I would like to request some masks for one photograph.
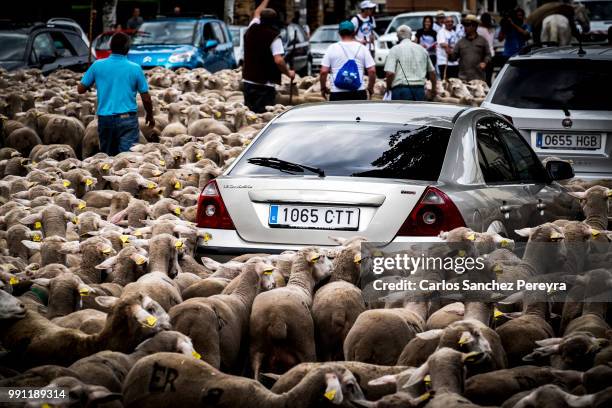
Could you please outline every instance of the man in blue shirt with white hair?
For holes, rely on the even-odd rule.
[[[96,61],[86,72],[78,85],[78,93],[83,94],[95,83],[97,90],[97,98],[98,132],[101,151],[111,156],[128,150],[139,141],[139,126],[137,113],[136,92],[140,93],[146,115],[146,124],[151,127],[155,126],[152,103],[148,88],[148,84],[141,68],[138,64],[128,61],[127,56],[130,44],[130,39],[125,33],[114,33],[110,43],[111,53],[109,58]]]

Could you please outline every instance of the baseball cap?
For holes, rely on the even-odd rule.
[[[375,8],[376,6],[376,4],[371,1],[367,0],[365,0],[360,3],[360,9],[366,9]]]
[[[353,32],[355,31],[355,27],[353,23],[351,21],[347,20],[346,21],[342,21],[339,25],[338,30],[339,32],[346,31]]]
[[[472,14],[469,14],[463,18],[462,21],[463,24],[473,23],[478,24],[480,23],[480,21],[476,16]]]

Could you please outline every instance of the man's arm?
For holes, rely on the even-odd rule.
[[[386,60],[384,68],[385,73],[386,87],[387,91],[391,91],[393,81],[395,77],[395,72],[397,65],[395,54],[393,48],[389,53]]]
[[[328,95],[329,91],[327,87],[327,78],[329,74],[330,70],[330,66],[326,66],[322,65],[320,71],[320,82],[321,94],[323,98],[327,98],[327,93]]]
[[[432,86],[431,91],[431,96],[432,98],[437,95],[437,79],[436,75],[435,70],[433,71],[429,71],[428,75]]]
[[[274,61],[277,66],[281,72],[282,73],[286,75],[290,78],[293,79],[295,76],[295,71],[289,69],[287,66],[283,57],[283,55],[279,54],[275,55],[274,56]]]
[[[368,82],[368,88],[367,90],[369,94],[370,99],[374,92],[374,87],[376,79],[376,70],[375,66],[370,66],[372,67],[367,68]]]
[[[524,29],[520,26],[514,23],[514,21],[510,20],[512,27],[523,36],[527,38],[529,38],[530,34],[528,30]]]
[[[77,90],[78,94],[83,94],[89,90],[89,88],[84,86],[83,84],[79,83],[77,86]]]
[[[147,125],[151,128],[155,126],[155,121],[153,111],[153,106],[151,97],[149,93],[148,92],[140,93],[142,101],[146,114],[145,120]]]
[[[89,90],[93,84],[95,80],[94,75],[94,65],[91,65],[82,77],[80,82],[78,83],[77,87],[77,91],[79,94],[83,94]]]
[[[262,0],[262,1],[259,6],[255,9],[254,13],[253,18],[260,18],[261,13],[263,9],[264,9],[268,6],[269,0]]]

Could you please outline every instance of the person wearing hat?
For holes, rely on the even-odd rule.
[[[412,31],[410,27],[406,25],[401,25],[396,31],[398,37],[399,43],[390,50],[384,68],[386,75],[387,90],[391,90],[392,100],[408,100],[421,101],[425,99],[425,91],[424,86],[428,75],[432,83],[432,97],[436,92],[436,76],[434,67],[426,49],[411,40],[412,36]]]
[[[349,21],[344,21],[339,24],[339,29],[340,41],[329,46],[322,60],[322,65],[320,71],[320,76],[321,94],[325,99],[329,93],[329,101],[348,100],[365,100],[369,98],[366,92],[364,77],[364,71],[367,71],[368,77],[368,91],[371,96],[376,79],[376,72],[375,63],[370,53],[363,44],[355,40],[355,26]],[[356,89],[352,90],[342,89],[336,85],[336,77],[348,61],[353,59],[356,64],[359,77],[360,86]],[[331,94],[327,86],[327,79],[331,72]]]
[[[438,32],[444,27],[445,17],[446,19],[445,12],[442,10],[438,10],[435,16],[435,21],[433,25],[433,29],[437,32]]]
[[[372,54],[374,51],[374,40],[375,42],[374,31],[376,25],[374,17],[374,11],[376,7],[376,4],[369,0],[365,0],[360,3],[360,13],[353,17],[350,21],[355,26],[355,39],[365,45]]]
[[[264,113],[266,106],[275,104],[276,92],[275,86],[281,83],[281,73],[293,79],[296,73],[288,68],[284,60],[284,49],[277,24],[278,23],[277,14],[274,9],[266,8],[270,0],[263,0],[255,11],[254,16],[244,36],[243,91],[245,103],[250,110],[256,113]]]
[[[485,81],[486,77],[486,68],[491,60],[490,46],[486,39],[478,34],[477,30],[479,23],[478,18],[474,15],[469,14],[463,20],[466,36],[459,40],[453,50],[451,60],[459,60],[459,71],[458,75],[461,80],[468,81],[476,79]]]

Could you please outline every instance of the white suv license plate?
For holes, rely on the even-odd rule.
[[[359,226],[359,221],[360,209],[355,207],[333,207],[311,206],[283,205],[270,205],[269,220],[269,226],[273,227],[290,228],[315,229],[342,230],[357,230]]]
[[[601,148],[601,134],[574,134],[552,133],[546,133],[538,132],[536,135],[536,147],[543,149],[577,150],[597,150]]]

